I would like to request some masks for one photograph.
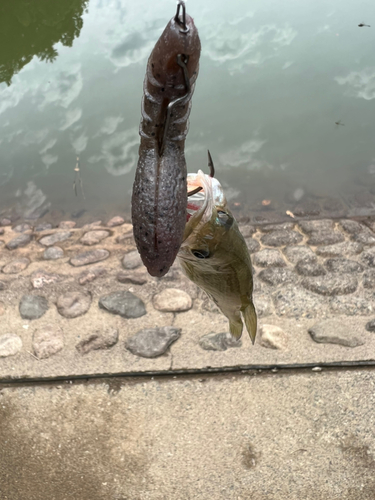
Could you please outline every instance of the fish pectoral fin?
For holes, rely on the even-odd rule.
[[[239,316],[239,319],[235,320],[230,320],[229,318],[229,326],[230,332],[233,338],[237,341],[241,338],[243,328],[243,324],[241,319]]]
[[[257,331],[257,316],[255,308],[252,302],[251,302],[241,311],[247,329],[253,345],[254,345]]]

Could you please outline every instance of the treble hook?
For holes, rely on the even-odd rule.
[[[188,74],[187,66],[186,65],[188,61],[188,56],[185,56],[185,60],[182,59],[182,54],[177,54],[177,64],[181,67],[183,71],[184,79],[185,86],[187,91],[185,95],[170,102],[167,107],[167,115],[165,123],[162,141],[160,148],[160,157],[163,153],[164,147],[166,142],[166,138],[170,122],[172,109],[175,105],[180,103],[186,98],[190,91],[190,82]]]
[[[177,7],[177,11],[174,19],[179,25],[183,27],[183,29],[179,29],[181,33],[187,33],[189,32],[189,28],[186,24],[186,11],[185,2],[181,0],[179,0]],[[182,22],[179,17],[180,7],[182,7]]]
[[[215,170],[212,158],[209,150],[207,150],[208,156],[208,165],[210,169],[210,177],[213,178],[215,173]],[[193,195],[204,189],[200,186],[195,189],[187,193],[187,195],[188,197]]]

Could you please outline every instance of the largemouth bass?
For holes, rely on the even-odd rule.
[[[244,322],[253,344],[255,340],[257,328],[257,318],[252,299],[253,285],[251,259],[245,241],[239,230],[237,223],[229,209],[223,190],[218,180],[205,174],[200,169],[197,174],[188,174],[188,191],[201,187],[201,191],[190,198],[188,205],[188,220],[186,224],[183,240],[178,256],[184,272],[189,279],[203,289],[229,320],[229,328],[232,336],[237,340],[241,337]]]

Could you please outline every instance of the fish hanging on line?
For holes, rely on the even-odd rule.
[[[241,337],[244,323],[252,341],[254,344],[257,328],[257,317],[252,298],[253,288],[252,267],[248,248],[235,219],[229,209],[222,187],[217,179],[213,177],[213,165],[209,176],[199,170],[197,174],[188,174],[187,181],[190,196],[187,207],[188,217],[186,224],[182,245],[178,253],[178,257],[184,272],[188,278],[205,291],[228,319],[231,334],[237,341]],[[209,164],[213,162],[209,154]]]

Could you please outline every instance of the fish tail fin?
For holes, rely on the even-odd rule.
[[[243,316],[244,321],[250,337],[253,345],[255,341],[257,330],[257,316],[255,308],[252,302],[251,302],[241,311]]]
[[[229,320],[229,326],[230,332],[233,338],[237,341],[241,338],[243,328],[243,324],[241,318],[240,318],[236,320]]]

